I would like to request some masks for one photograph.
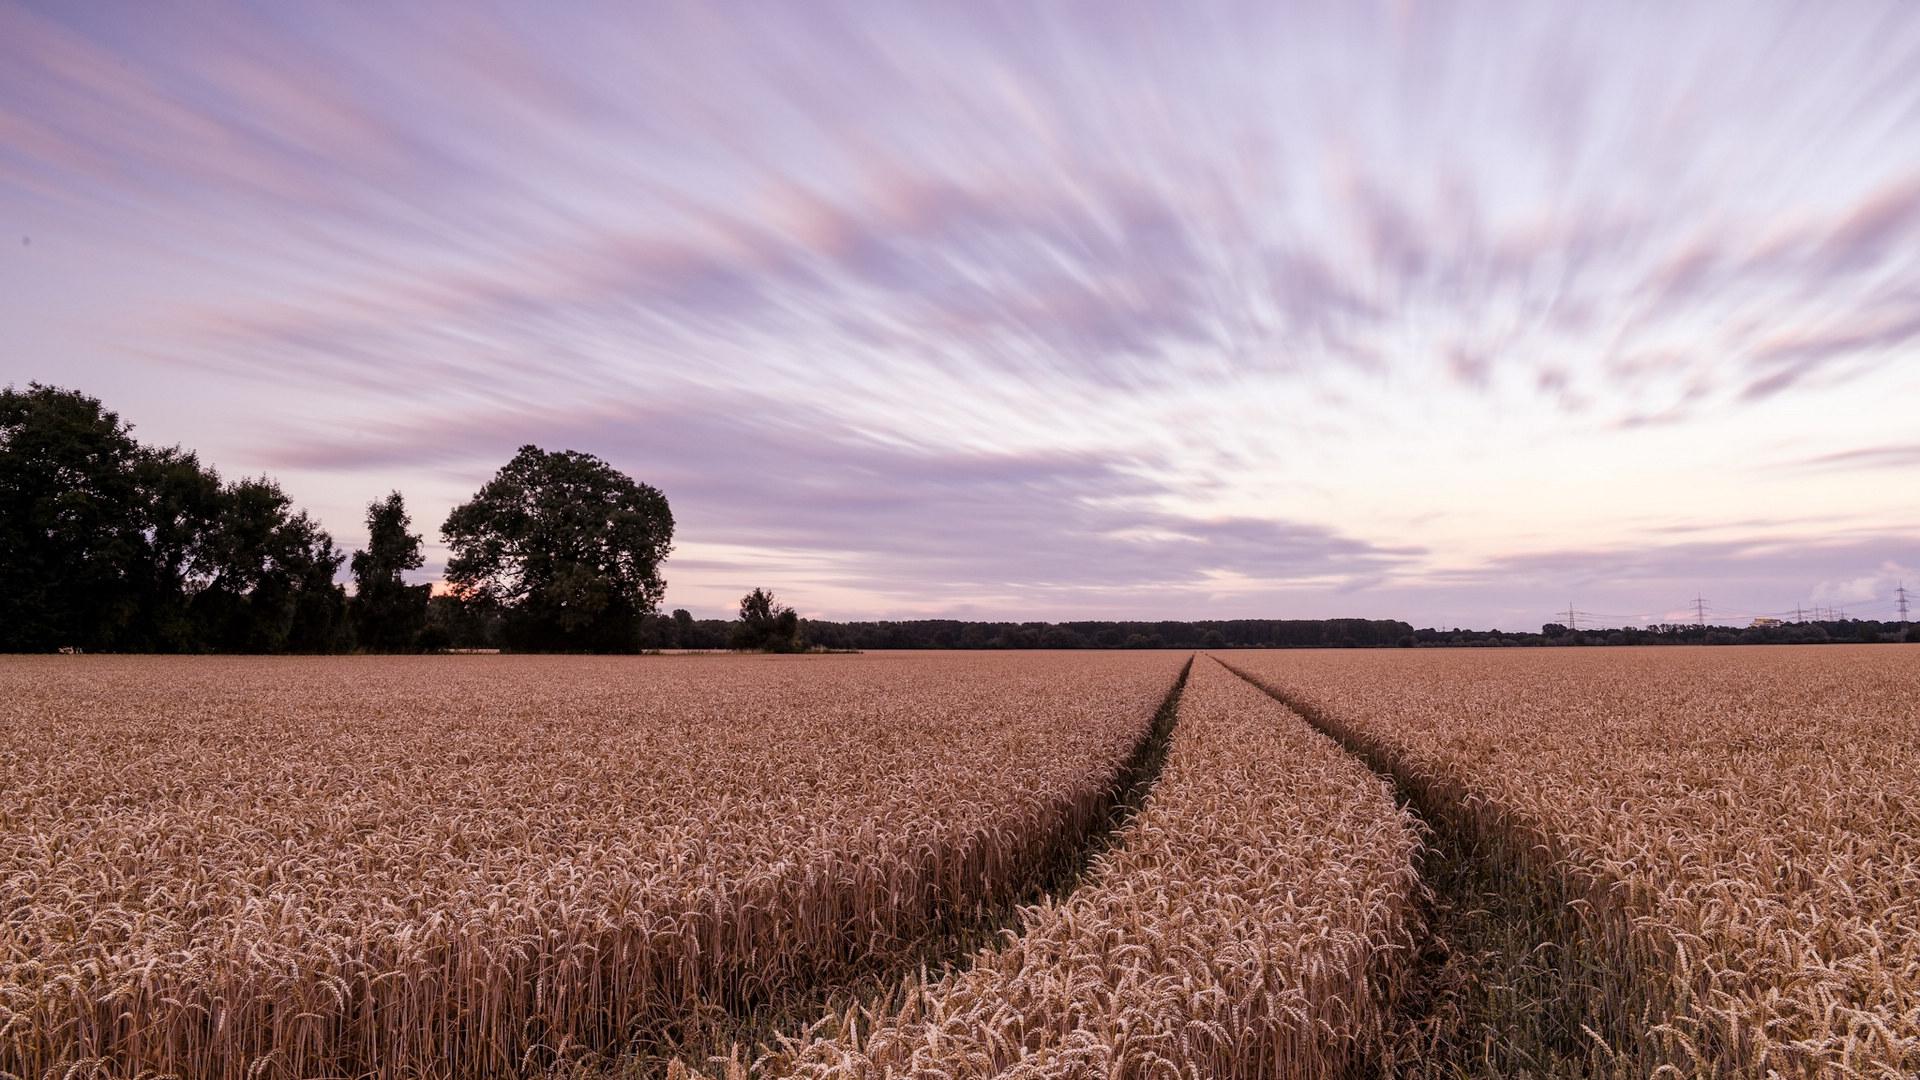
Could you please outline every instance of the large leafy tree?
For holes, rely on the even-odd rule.
[[[430,585],[408,585],[403,575],[422,566],[421,536],[410,531],[411,522],[400,493],[394,490],[387,498],[370,503],[367,510],[368,546],[354,553],[350,564],[356,587],[352,609],[357,645],[375,651],[400,651],[415,648],[426,624]]]
[[[328,536],[269,479],[251,479],[225,485],[189,451],[143,446],[99,400],[75,391],[31,383],[26,389],[0,388],[0,650],[44,651],[64,647],[97,650],[327,651],[344,642],[344,594],[331,580],[343,560]]]
[[[140,482],[146,501],[147,558],[132,568],[138,609],[136,628],[129,647],[162,651],[191,651],[205,647],[191,608],[191,599],[217,573],[217,553],[212,542],[215,522],[219,521],[229,492],[215,471],[202,465],[195,453],[175,447],[148,451],[140,466]]]
[[[147,549],[148,498],[139,480],[146,454],[117,416],[93,397],[35,383],[22,390],[0,387],[0,651],[119,647],[134,630],[138,614],[137,586]]]
[[[671,549],[673,519],[665,496],[654,487],[634,481],[595,456],[572,451],[548,452],[528,444],[468,502],[454,509],[441,531],[452,552],[445,578],[457,593],[478,602],[498,605],[504,612],[502,632],[508,647],[547,651],[629,651],[639,648],[642,621],[656,610],[666,588],[659,566]]]
[[[346,643],[345,592],[333,581],[346,556],[335,548],[331,537],[303,511],[293,512],[290,498],[272,481],[263,477],[240,480],[222,488],[218,517],[209,523],[202,541],[204,581],[191,584],[190,610],[205,646],[234,652],[333,651]]]

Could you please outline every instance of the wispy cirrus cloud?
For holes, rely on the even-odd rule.
[[[1920,170],[1920,18],[1896,3],[1815,20],[1788,5],[1611,16],[1564,4],[1514,11],[1400,6],[1028,9],[982,3],[876,9],[830,4],[743,14],[707,7],[590,5],[539,13],[429,5],[404,11],[39,7],[0,9],[0,220],[34,242],[0,249],[0,286],[18,342],[5,377],[67,377],[235,469],[271,467],[301,478],[345,536],[366,488],[418,487],[431,519],[522,441],[595,450],[670,490],[690,536],[733,553],[688,555],[693,578],[785,551],[872,606],[1009,603],[1104,611],[1131,587],[1193,603],[1439,604],[1508,615],[1443,590],[1541,591],[1600,562],[1502,563],[1535,546],[1614,553],[1618,573],[1667,590],[1669,568],[1627,559],[1650,517],[1674,528],[1758,519],[1782,502],[1910,523],[1858,478],[1910,468],[1897,399],[1920,390]],[[1781,574],[1875,556],[1805,535]],[[1749,461],[1797,458],[1809,468],[1753,470]]]
[[[373,429],[330,440],[293,442],[269,451],[269,463],[304,470],[355,472],[395,467],[503,462],[520,442],[580,448],[619,462],[651,462],[644,475],[673,494],[680,531],[710,545],[824,558],[839,567],[827,575],[836,584],[896,598],[916,598],[932,591],[1013,589],[1051,591],[1203,586],[1211,574],[1270,582],[1332,584],[1380,575],[1423,554],[1419,545],[1370,543],[1323,526],[1268,517],[1195,516],[1166,508],[1165,499],[1180,487],[1158,460],[1122,453],[965,451],[876,439],[837,429],[829,416],[773,401],[728,397],[724,403],[683,400],[579,412],[530,408]]]
[[[1803,468],[1850,472],[1863,469],[1920,469],[1920,442],[1859,447],[1816,455],[1792,463]]]

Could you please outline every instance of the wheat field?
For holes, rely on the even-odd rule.
[[[828,1037],[801,1043],[767,1071],[797,1077],[1294,1077],[1310,1080],[1348,1075],[1383,1044],[1394,999],[1412,963],[1419,835],[1385,783],[1329,739],[1212,660],[1199,659],[1186,686],[1165,770],[1141,813],[1070,898],[1026,909],[1017,932],[962,973],[920,987]]]
[[[418,1078],[554,1076],[1085,1077],[1913,1077],[1920,1066],[1920,649],[1826,646],[1800,649],[1696,649],[876,654],[826,657],[0,658],[0,1075],[16,1078]],[[1467,861],[1530,968],[1521,979],[1448,918],[1450,861]],[[1464,978],[1499,1023],[1448,1026]],[[824,986],[862,995],[809,1013]],[[1540,1057],[1498,1040],[1550,1040]]]
[[[1920,1074],[1920,650],[1902,646],[1822,646],[1796,649],[1766,648],[1262,653],[1229,654],[1228,660],[1313,715],[1402,780],[1423,805],[1492,841],[1514,889],[1537,889],[1572,913],[1553,942],[1582,988],[1594,1073],[1625,1076],[1910,1078]]]
[[[644,1043],[668,1025],[743,1007],[899,947],[956,915],[998,901],[1088,829],[1186,659],[1185,654],[1050,656],[928,654],[821,658],[0,658],[0,1073],[23,1077],[456,1077],[528,1073],[580,1051]]]

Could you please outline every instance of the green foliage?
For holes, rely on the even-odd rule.
[[[811,647],[831,649],[913,649],[936,648],[975,649],[1244,648],[1324,648],[1389,647],[1413,644],[1416,632],[1411,625],[1400,621],[1344,619],[1318,620],[1103,621],[1043,622],[977,622],[939,619],[850,623],[801,618],[799,631]],[[732,625],[713,620],[696,624],[696,634],[708,626]]]
[[[270,479],[242,479],[222,489],[218,517],[205,524],[200,543],[207,580],[191,587],[189,610],[203,648],[233,652],[332,651],[346,644],[345,596],[332,580],[346,558],[304,511],[293,513],[289,497]]]
[[[26,391],[0,390],[0,649],[42,651],[64,646],[106,648],[125,641],[137,618],[137,605],[125,585],[124,568],[143,554],[147,498],[137,479],[143,452],[124,425],[95,398],[31,383]]]
[[[450,594],[430,597],[427,605],[426,622],[418,647],[427,651],[446,649],[484,649],[499,648],[501,641],[501,613],[496,605],[483,600]]]
[[[350,567],[357,587],[352,609],[358,647],[372,651],[397,652],[423,647],[419,640],[426,627],[430,586],[407,584],[404,573],[422,567],[421,536],[409,531],[411,522],[400,493],[394,490],[387,498],[370,503],[367,511],[368,547],[353,554]]]
[[[779,604],[773,593],[758,587],[741,599],[738,620],[733,627],[730,644],[733,649],[746,651],[795,652],[803,650],[799,635],[799,619],[794,609]]]
[[[144,447],[98,398],[31,383],[26,390],[0,389],[0,650],[330,651],[345,646],[344,593],[332,580],[343,560],[330,538],[271,481],[261,477],[225,485],[189,451]]]
[[[658,567],[671,549],[673,520],[666,498],[656,488],[638,483],[592,455],[569,451],[551,453],[526,445],[470,501],[454,509],[441,530],[453,553],[445,576],[454,590],[470,600],[499,606],[504,646],[537,651],[632,651],[639,648],[644,619],[655,611],[666,588]]]

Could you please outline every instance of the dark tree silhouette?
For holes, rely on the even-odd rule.
[[[123,644],[138,615],[137,598],[128,586],[128,567],[146,557],[147,498],[138,479],[144,453],[117,416],[93,397],[34,383],[25,390],[0,389],[0,650],[44,651],[62,647],[109,648]]]
[[[265,477],[225,485],[189,451],[142,447],[119,417],[87,394],[31,383],[26,390],[0,389],[0,649],[38,651],[67,647],[91,650],[327,651],[344,645],[343,593],[331,580],[343,560],[325,533]]]
[[[667,500],[657,489],[633,480],[592,455],[570,451],[551,453],[526,445],[471,500],[452,511],[441,532],[453,551],[445,574],[450,587],[467,599],[500,606],[505,646],[543,651],[633,651],[639,647],[643,619],[655,611],[666,587],[658,569],[671,548],[673,520]]]
[[[241,480],[222,488],[216,517],[208,524],[200,543],[205,582],[190,584],[189,613],[197,626],[202,646],[230,652],[333,651],[346,645],[345,594],[333,580],[345,558],[329,537],[304,511],[293,512],[290,498],[272,481],[264,477]]]
[[[334,547],[330,537],[302,511],[291,520],[288,531],[298,536],[304,531],[305,558],[297,564],[297,573],[288,579],[293,592],[291,616],[286,635],[273,649],[309,653],[338,652],[350,647],[352,631],[348,620],[345,590],[334,580],[346,555]]]
[[[384,499],[371,502],[367,510],[368,546],[353,553],[350,565],[356,588],[351,610],[358,647],[372,651],[393,652],[417,648],[426,622],[431,585],[408,585],[403,575],[424,565],[420,535],[410,532],[411,522],[401,494],[395,490]]]
[[[467,649],[496,649],[500,643],[501,613],[496,605],[476,598],[467,598],[451,594],[430,597],[427,609],[427,625],[420,638],[419,647],[430,652],[448,648]]]
[[[210,544],[211,523],[219,517],[225,493],[216,472],[201,465],[195,453],[177,447],[148,451],[140,466],[140,480],[146,500],[148,556],[129,566],[129,581],[139,612],[127,647],[168,651],[191,651],[206,648],[191,609],[192,596],[211,576],[214,554]]]
[[[756,588],[741,599],[738,621],[734,625],[731,637],[731,647],[740,650],[755,650],[773,652],[791,652],[799,650],[799,619],[794,609],[779,604],[773,593]]]

